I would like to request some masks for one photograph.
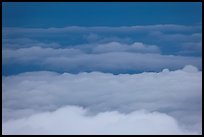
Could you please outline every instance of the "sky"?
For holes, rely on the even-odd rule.
[[[168,134],[202,134],[202,83],[202,2],[91,2],[2,2],[2,96],[3,101],[2,110],[2,134],[9,134],[122,134]]]
[[[54,27],[77,26],[126,26],[139,25],[162,24],[173,24],[192,25],[201,24],[202,20],[202,2],[178,2],[174,3],[168,2],[120,2],[117,3],[113,2],[106,3],[104,2],[66,2],[68,3],[60,2],[38,2],[40,3],[30,2],[19,3],[11,2],[3,2],[3,27],[28,27],[37,28],[35,27],[43,28]]]

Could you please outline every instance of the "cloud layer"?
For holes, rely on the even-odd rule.
[[[3,134],[201,134],[202,128],[202,97],[202,29],[201,24],[190,26],[171,24],[155,24],[157,25],[112,27],[104,26],[89,27],[77,26],[70,26],[62,28],[2,28],[2,86],[3,104],[2,108],[3,116]]]
[[[151,134],[201,134],[201,118],[202,72],[191,66],[186,66],[183,70],[171,71],[165,68],[162,72],[156,73],[126,74],[115,75],[108,73],[93,72],[91,73],[69,74],[69,73],[60,74],[52,72],[35,72],[25,73],[14,76],[3,77],[3,128],[4,134],[39,133],[47,134],[50,133],[57,134],[60,132],[65,134],[66,126],[74,125],[69,131],[70,134],[90,134],[94,133],[103,134],[118,134],[122,133],[137,134],[144,134],[149,132]],[[56,129],[56,132],[49,132],[58,125],[56,124],[62,124],[67,125]],[[71,105],[83,107],[84,109],[64,107]],[[83,112],[88,108],[88,116]],[[84,125],[79,126],[80,119]],[[52,121],[50,127],[45,125]],[[29,130],[22,130],[26,126]],[[80,118],[79,122],[74,118]],[[149,128],[143,129],[146,126],[150,126]],[[135,130],[136,127],[141,130]],[[145,112],[140,109],[147,110]],[[130,128],[122,128],[126,126]],[[82,127],[77,129],[77,126]],[[58,120],[64,122],[58,122]]]
[[[190,26],[171,24],[154,24],[156,25],[132,26],[111,27],[105,26],[86,27],[82,26],[69,26],[61,28],[3,28],[2,44],[3,54],[3,75],[7,75],[16,74],[28,71],[44,70],[49,71],[55,71],[61,73],[66,72],[70,73],[89,72],[95,71],[106,72],[117,74],[126,73],[137,73],[147,71],[154,71],[158,72],[165,68],[172,70],[180,69],[187,65],[194,65],[200,70],[202,70],[201,55],[202,57],[202,29],[201,24]]]
[[[201,56],[201,50],[202,48],[199,43],[202,41],[202,29],[201,25],[189,26],[173,24],[155,24],[157,25],[135,26],[108,27],[106,26],[86,27],[80,26],[70,26],[62,28],[3,28],[3,48],[23,48],[32,46],[61,48],[84,44],[101,44],[113,42],[117,42],[121,43],[130,44],[135,42],[139,42],[146,43],[149,45],[157,45],[162,52],[166,54],[181,55]],[[181,53],[184,49],[186,52]],[[189,46],[182,46],[187,44]]]
[[[168,115],[162,113],[156,112],[150,112],[143,110],[135,111],[128,114],[120,113],[116,111],[98,113],[97,115],[89,115],[86,109],[79,107],[69,106],[65,106],[67,107],[60,108],[53,112],[47,112],[35,114],[27,118],[24,118],[3,123],[3,134],[31,134],[36,135],[40,134],[59,135],[88,135],[92,134],[103,135],[130,135],[134,134],[145,135],[149,134],[152,135],[164,134],[162,135],[175,134],[179,135],[182,134],[199,134],[196,132],[190,132],[178,125],[177,121],[172,117]]]
[[[14,68],[8,65],[18,65],[18,68],[25,68],[26,66],[33,67],[37,68],[41,70],[48,70],[60,72],[66,72],[73,73],[97,71],[115,73],[115,74],[135,72],[154,71],[160,71],[165,68],[172,70],[181,69],[186,65],[190,64],[195,66],[201,70],[202,68],[202,61],[200,57],[191,57],[168,55],[162,55],[158,53],[159,51],[158,47],[154,46],[146,46],[141,43],[135,43],[131,45],[123,45],[117,42],[113,42],[107,44],[92,46],[91,51],[88,51],[89,48],[85,49],[71,48],[60,49],[35,47],[28,48],[14,49],[4,49],[2,53],[3,53],[3,65],[8,67],[5,69]]]

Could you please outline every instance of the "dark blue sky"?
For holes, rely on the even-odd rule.
[[[182,3],[178,2],[173,3],[165,2],[147,2],[139,2],[131,3],[133,2],[121,3],[116,3],[92,2],[80,3],[78,2],[74,3],[68,2],[66,3],[62,2],[54,3],[52,2],[48,3],[40,2],[36,3],[30,2],[17,3],[13,2],[3,2],[3,27],[41,27],[45,28],[52,27],[62,27],[75,25],[78,26],[125,26],[138,25],[161,24],[174,24],[191,25],[200,24],[202,21],[202,3],[200,2],[193,3],[191,2]]]

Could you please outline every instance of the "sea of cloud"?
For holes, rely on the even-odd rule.
[[[43,71],[37,72],[28,72],[16,75],[2,77],[3,121],[2,125],[3,134],[201,134],[202,128],[202,102],[202,72],[192,65],[187,65],[182,69],[170,72],[167,68],[160,72],[147,72],[136,74],[124,74],[114,75],[110,73],[95,72],[74,74],[66,73],[61,74],[54,72]]]
[[[77,26],[71,26],[60,28],[2,28],[2,104],[2,116],[2,134],[202,134],[202,60],[202,27],[200,24],[191,26],[172,24],[155,24],[157,25],[112,27],[102,26],[89,27]]]

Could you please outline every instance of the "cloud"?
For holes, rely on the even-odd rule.
[[[97,34],[91,33],[87,35],[84,35],[84,38],[91,42],[97,41],[99,38],[99,36]]]
[[[48,132],[52,134],[51,130],[57,127],[56,134],[60,133],[66,133],[68,127],[70,127],[69,133],[77,134],[84,133],[105,133],[116,134],[125,133],[131,133],[146,134],[148,130],[150,134],[158,133],[165,134],[187,134],[194,133],[201,134],[202,109],[202,72],[191,66],[186,66],[183,70],[170,71],[165,68],[162,72],[156,73],[124,74],[116,75],[98,72],[73,74],[66,73],[60,74],[53,72],[42,71],[40,72],[28,72],[17,75],[4,77],[2,78],[3,112],[3,130],[5,134],[8,133],[18,134],[25,133],[40,133],[42,128],[42,133]],[[61,108],[69,105],[73,105],[82,107],[88,110],[88,114],[92,117],[86,115],[80,111],[67,108]],[[147,110],[149,112],[140,112],[141,109]],[[141,130],[135,130],[138,126]],[[114,122],[114,118],[119,119]],[[78,124],[76,123],[84,123],[84,125]],[[123,130],[123,127],[128,127]],[[112,111],[118,111],[117,113]],[[52,121],[54,123],[48,123]],[[109,123],[111,121],[114,123]],[[62,124],[65,126],[60,126]],[[76,128],[71,128],[73,126]],[[96,130],[91,130],[93,128]]]
[[[3,72],[2,81],[2,116],[3,134],[201,134],[202,128],[202,63],[201,51],[202,47],[202,25],[190,26],[170,24],[157,24],[158,25],[112,27],[102,26],[94,27],[72,26],[61,28],[2,28],[2,66]]]
[[[136,42],[130,45],[122,44],[118,42],[109,42],[111,43],[101,44],[99,45],[94,48],[93,47],[93,51],[94,53],[98,53],[115,52],[121,52],[123,51],[130,52],[147,53],[159,53],[160,51],[158,47],[154,45],[146,45],[140,42]]]
[[[39,61],[49,57],[62,57],[60,56],[66,57],[75,56],[79,54],[82,54],[82,50],[81,52],[80,50],[71,48],[67,49],[57,49],[51,48],[33,47],[28,47],[30,48],[11,49],[3,49],[3,63],[24,63],[32,61],[36,62],[40,62]]]
[[[55,27],[49,28],[19,28],[5,27],[4,26],[3,31],[5,35],[9,35],[12,33],[34,33],[56,33],[73,32],[71,33],[78,32],[100,32],[119,32],[138,31],[153,31],[157,30],[167,32],[176,32],[181,31],[179,32],[185,31],[189,32],[190,31],[194,31],[201,30],[202,27],[200,25],[196,26],[189,26],[173,24],[158,24],[154,25],[149,25],[139,26],[141,25],[135,26],[123,26],[117,27],[99,26],[92,27],[74,26],[69,26],[61,28],[53,28]]]
[[[184,66],[189,64],[194,65],[201,69],[201,58],[197,57],[172,56],[156,54],[139,54],[124,52],[112,52],[114,53],[92,54],[84,54],[80,56],[77,56],[73,58],[61,57],[55,57],[49,58],[43,63],[45,64],[54,70],[59,70],[59,64],[61,70],[73,72],[75,69],[75,72],[88,71],[95,71],[110,72],[118,74],[119,73],[125,73],[133,71],[133,72],[154,71],[159,71],[165,68],[168,68],[172,70],[178,69],[184,67]]]
[[[2,43],[3,49],[15,49],[26,48],[35,47],[50,48],[60,48],[61,46],[61,45],[55,42],[48,43],[44,43],[39,41],[27,38],[5,38],[7,39],[3,39],[3,45]]]
[[[115,42],[110,43],[95,45],[86,45],[80,47],[70,48],[56,48],[58,49],[50,48],[45,48],[37,47],[14,49],[3,49],[2,53],[3,55],[3,65],[11,65],[18,64],[20,67],[24,65],[32,67],[39,67],[43,66],[44,70],[51,70],[61,72],[65,72],[76,73],[86,71],[96,71],[118,73],[136,72],[153,71],[160,71],[165,68],[171,69],[172,70],[179,69],[189,64],[193,65],[201,69],[201,57],[188,57],[182,56],[164,55],[158,54],[159,50],[157,46],[151,45],[144,45],[146,44],[136,42],[130,45],[127,45]]]
[[[98,26],[92,27],[74,26],[70,26],[62,28],[2,28],[2,32],[3,48],[8,49],[13,48],[11,49],[27,48],[35,46],[47,48],[67,48],[74,47],[78,45],[95,44],[105,44],[113,42],[124,43],[121,45],[130,45],[136,42],[140,42],[146,45],[156,45],[160,50],[163,54],[183,55],[182,51],[185,50],[181,47],[186,47],[185,49],[188,56],[190,55],[193,56],[197,55],[201,49],[196,47],[194,51],[188,48],[190,46],[182,46],[186,43],[199,43],[202,39],[202,25],[189,26],[172,24],[155,24],[157,25],[135,26],[122,26],[118,27]]]
[[[183,50],[177,51],[179,52],[176,54],[180,55],[184,55],[182,56],[186,55],[185,56],[189,55],[193,55],[202,56],[202,41],[198,41],[200,42],[186,42],[181,44],[181,46]]]
[[[178,125],[177,121],[172,117],[168,115],[162,113],[156,112],[150,112],[143,110],[135,111],[128,114],[120,113],[116,111],[104,112],[99,113],[96,115],[89,115],[86,109],[80,107],[72,106],[65,106],[67,107],[60,108],[55,111],[51,112],[46,112],[35,114],[27,118],[17,119],[18,120],[13,120],[3,123],[3,134],[20,134],[18,135],[27,134],[32,134],[34,135],[38,134],[61,135],[74,135],[72,134],[85,135],[93,134],[102,135],[122,135],[141,134],[139,135],[148,134],[152,135],[161,134],[199,134],[195,132],[191,132],[187,131]]]
[[[175,33],[171,34],[165,34],[159,31],[154,31],[150,33],[150,35],[158,39],[162,39],[164,41],[168,42],[173,41],[175,41],[180,42],[178,41],[185,42],[193,42],[200,41],[202,38],[202,33],[198,33],[186,34]]]

